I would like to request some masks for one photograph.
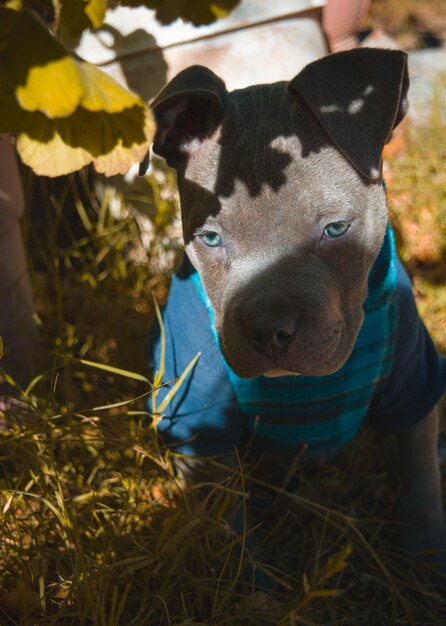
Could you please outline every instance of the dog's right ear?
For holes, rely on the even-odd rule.
[[[202,141],[213,133],[219,124],[224,112],[227,91],[224,82],[210,70],[205,67],[196,65],[188,68],[181,72],[168,83],[151,104],[151,108],[154,112],[157,125],[157,129],[154,138],[153,151],[166,159],[168,165],[178,169],[186,163],[189,155],[199,149]],[[143,175],[147,170],[149,163],[149,153],[140,165],[139,174]]]
[[[293,96],[300,97],[310,109],[324,130],[348,161],[365,177],[371,180],[377,180],[381,177],[382,165],[382,153],[385,145],[390,139],[392,131],[403,119],[408,107],[407,96],[409,81],[407,66],[407,54],[399,50],[393,50],[366,48],[358,48],[332,54],[317,60],[308,65],[289,82],[288,89]]]

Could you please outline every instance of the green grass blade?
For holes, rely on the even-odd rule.
[[[36,385],[45,378],[45,374],[41,374],[37,376],[28,384],[28,385],[24,391],[23,394],[28,399],[29,395]]]
[[[128,378],[146,383],[152,386],[152,382],[144,376],[135,372],[130,371],[99,363],[83,359],[72,359],[90,367],[98,369],[112,373],[116,375],[121,376]]]
[[[189,373],[193,368],[201,355],[200,351],[192,360],[185,369],[181,375],[165,397],[164,399],[158,408],[157,412],[161,414],[169,404],[172,399],[175,395]]]

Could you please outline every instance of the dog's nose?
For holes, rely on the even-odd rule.
[[[292,341],[296,333],[296,320],[291,318],[283,319],[261,320],[257,318],[253,320],[246,321],[244,325],[246,335],[254,349],[258,352],[265,355],[270,355],[279,352],[284,352]]]

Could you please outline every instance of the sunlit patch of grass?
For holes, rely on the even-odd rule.
[[[163,623],[162,616],[165,611],[173,612],[182,599],[173,592],[181,587],[179,579],[188,587],[192,587],[190,579],[207,576],[194,529],[204,524],[211,551],[217,553],[223,549],[222,538],[230,531],[201,507],[189,515],[178,506],[179,490],[167,456],[154,453],[153,431],[145,418],[131,418],[123,412],[101,418],[78,413],[57,418],[48,409],[43,413],[28,405],[9,411],[7,417],[8,430],[2,434],[3,506],[0,557],[2,564],[2,591],[0,604],[3,620],[8,616],[12,619],[23,611],[46,617],[42,623],[103,624],[144,624]],[[31,601],[23,605],[23,592]],[[183,591],[183,602],[186,598],[190,591]]]
[[[384,31],[395,39],[399,47],[406,49],[424,48],[426,44],[421,34],[428,32],[436,36],[445,43],[446,23],[446,16],[443,0],[406,0],[402,2],[398,0],[372,0],[369,10],[365,18],[365,24]]]
[[[444,165],[446,160],[446,119],[442,110],[440,94],[446,87],[446,78],[438,84],[437,100],[433,110],[430,124],[410,127],[404,149],[389,162],[389,207],[398,231],[400,242],[400,255],[406,264],[413,279],[418,306],[426,325],[442,351],[446,353],[446,172]]]

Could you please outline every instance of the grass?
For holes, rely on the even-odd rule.
[[[163,182],[152,180],[137,195],[107,190],[100,204],[85,172],[52,185],[26,174],[27,194],[38,198],[40,214],[27,221],[35,287],[38,298],[39,374],[30,390],[17,390],[17,399],[3,409],[4,429],[0,431],[0,624],[180,626],[378,624],[443,625],[446,618],[446,603],[441,586],[433,585],[429,565],[412,561],[392,547],[390,513],[394,500],[379,451],[370,433],[364,431],[334,463],[302,464],[299,457],[284,471],[287,481],[276,487],[254,477],[241,460],[239,469],[210,485],[206,499],[184,486],[173,470],[172,455],[157,438],[144,402],[151,390],[142,350],[148,325],[153,317],[152,292],[160,303],[166,296],[167,278],[158,270],[173,261],[178,233],[174,206]],[[409,130],[400,152],[388,163],[389,206],[398,232],[400,251],[414,279],[418,303],[439,346],[446,350],[444,315],[446,297],[445,221],[446,217],[445,124],[435,116],[430,127]],[[256,501],[258,550],[252,555],[251,527],[238,535],[232,530],[231,515],[237,510],[242,521],[248,501]],[[120,210],[129,203],[157,224],[156,232]],[[148,261],[141,241],[151,235]]]
[[[446,40],[446,15],[443,0],[407,0],[403,3],[398,0],[372,0],[370,7],[365,19],[365,26],[383,30],[395,40],[400,48],[407,50],[427,47],[422,34],[429,33],[435,36],[445,44]]]
[[[400,241],[400,255],[404,261],[413,279],[417,304],[429,330],[442,352],[446,353],[446,250],[446,173],[442,164],[446,158],[445,128],[446,123],[441,106],[440,92],[446,90],[446,77],[442,77],[438,85],[437,98],[430,124],[413,130],[407,129],[403,144],[403,148],[389,163],[389,207],[394,225],[398,232]]]

